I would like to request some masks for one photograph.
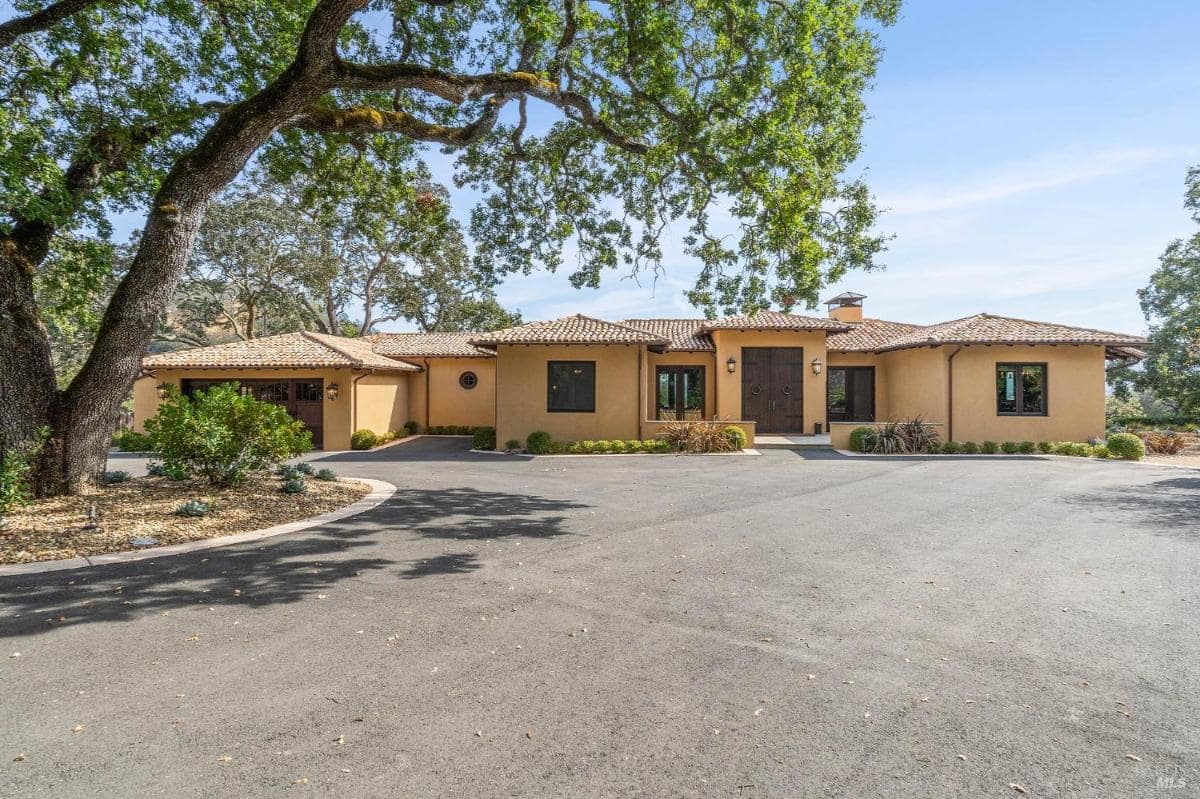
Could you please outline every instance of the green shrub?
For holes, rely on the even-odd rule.
[[[126,452],[135,452],[140,453],[153,451],[153,442],[150,436],[127,429],[116,432],[113,438],[113,444],[120,450]]]
[[[208,515],[213,509],[211,504],[196,500],[192,500],[181,504],[174,510],[175,514],[179,516],[196,518]]]
[[[724,428],[724,433],[729,440],[734,450],[739,451],[743,450],[746,446],[748,442],[746,434],[742,428],[731,425]]]
[[[1106,445],[1094,445],[1091,452],[1092,457],[1104,459],[1111,457],[1111,453]]]
[[[1020,445],[1018,442],[1006,441],[1001,444],[1001,451],[1006,454],[1014,454],[1020,451]]]
[[[403,429],[408,436],[415,435],[419,430],[419,426],[417,422],[410,420],[403,425]]]
[[[610,443],[610,451],[618,454],[626,452],[625,442],[622,440],[612,440]]]
[[[1000,448],[996,441],[983,441],[980,447],[980,451],[985,454],[996,454]]]
[[[313,476],[318,480],[325,481],[333,481],[337,479],[336,472],[329,468],[322,468],[317,470]]]
[[[627,452],[634,453],[640,453],[646,451],[646,442],[639,439],[625,440],[625,447]]]
[[[285,408],[241,393],[236,383],[226,383],[195,392],[191,399],[173,391],[159,407],[157,415],[146,421],[146,430],[166,465],[204,476],[213,485],[228,486],[240,483],[252,472],[267,469],[282,461],[311,449],[311,435],[303,423],[292,419]]]
[[[315,474],[316,469],[311,463],[305,462],[300,462],[294,467],[297,472],[303,475],[310,476]]]
[[[874,429],[869,427],[857,427],[850,432],[848,446],[851,451],[860,452],[868,452],[873,449],[876,436]]]
[[[163,475],[169,479],[176,482],[181,482],[190,479],[193,475],[192,469],[188,464],[179,462],[169,462],[163,464]]]
[[[941,446],[940,451],[944,454],[957,454],[963,451],[962,445],[954,441],[946,441]]]
[[[1079,457],[1089,457],[1092,453],[1092,447],[1086,443],[1072,442],[1062,442],[1056,446],[1055,454]]]
[[[1145,454],[1145,444],[1139,437],[1130,433],[1116,433],[1109,436],[1106,443],[1107,448],[1112,457],[1129,460],[1141,460]]]
[[[128,471],[118,470],[105,472],[103,481],[107,485],[119,484],[128,482],[132,479],[132,475]]]
[[[1053,452],[1056,446],[1054,442],[1049,442],[1043,441],[1037,443],[1037,448],[1040,452],[1048,454]]]
[[[670,443],[666,441],[658,439],[654,439],[653,442],[653,446],[651,450],[656,453],[668,453],[674,451]]]
[[[49,428],[43,428],[38,431],[36,440],[31,444],[21,447],[16,447],[0,452],[0,517],[17,508],[27,505],[32,500],[32,488],[30,481],[32,469],[31,464],[49,436]]]
[[[509,451],[517,450],[521,449],[521,442],[517,439],[511,439],[505,442],[505,449]]]
[[[305,480],[301,478],[293,478],[283,482],[281,490],[285,493],[290,494],[298,494],[307,492],[307,485]]]
[[[980,451],[980,447],[976,442],[970,441],[962,443],[962,452],[965,454],[978,454]]]
[[[529,453],[534,454],[547,454],[551,451],[552,438],[549,433],[540,430],[532,432],[527,436],[526,443],[526,448]]]
[[[374,447],[378,444],[378,436],[373,431],[366,429],[361,429],[354,432],[351,437],[351,449],[356,450],[368,450]]]
[[[1030,454],[1036,452],[1036,444],[1032,441],[1022,441],[1019,445],[1019,452],[1025,454]]]
[[[492,427],[480,427],[475,429],[473,436],[473,448],[481,450],[495,450],[496,446],[496,430]]]
[[[550,454],[568,454],[569,450],[569,443],[560,441],[552,441],[550,445]]]

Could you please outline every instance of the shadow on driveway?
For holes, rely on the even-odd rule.
[[[1150,528],[1159,534],[1176,535],[1183,534],[1190,538],[1200,537],[1200,477],[1174,477],[1159,480],[1149,484],[1117,488],[1102,492],[1093,492],[1068,498],[1069,503],[1125,512],[1130,522]]]
[[[469,572],[480,567],[474,554],[449,554],[427,559],[395,558],[422,538],[464,540],[521,537],[542,538],[564,535],[566,512],[587,505],[527,495],[459,488],[443,490],[403,490],[370,512],[270,541],[261,546],[243,545],[132,563],[34,575],[0,578],[0,637],[40,634],[61,627],[97,622],[119,621],[196,605],[238,604],[254,607],[292,603],[366,572],[391,572],[397,580]]]

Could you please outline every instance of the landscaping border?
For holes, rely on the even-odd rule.
[[[364,483],[371,487],[371,492],[361,499],[342,508],[312,517],[257,530],[164,546],[64,559],[0,565],[0,576],[26,575],[132,562],[256,541],[311,528],[360,514],[376,507],[389,498],[397,491],[397,486],[388,482],[366,478],[348,477],[342,479]]]

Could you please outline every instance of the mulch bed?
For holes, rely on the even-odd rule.
[[[96,555],[135,549],[131,539],[149,535],[161,546],[252,531],[315,516],[352,504],[370,492],[370,487],[362,482],[308,480],[306,494],[284,494],[279,479],[264,475],[251,478],[241,486],[219,490],[198,479],[180,482],[161,477],[145,477],[109,486],[91,495],[43,499],[9,514],[7,527],[0,530],[0,565]],[[189,518],[174,515],[177,507],[190,499],[215,503],[215,510],[205,517]],[[91,506],[95,506],[97,530],[85,530]]]

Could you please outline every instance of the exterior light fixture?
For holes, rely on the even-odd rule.
[[[732,356],[730,356],[726,363],[727,368],[728,372],[732,374],[736,372],[737,363],[736,359]]]
[[[329,401],[336,401],[339,393],[339,387],[337,383],[329,383],[326,388],[326,394]]]
[[[822,371],[823,367],[823,361],[818,357],[811,360],[811,368],[814,375],[820,375]]]
[[[156,395],[159,400],[164,400],[168,398],[170,390],[170,384],[163,382],[156,387]]]

